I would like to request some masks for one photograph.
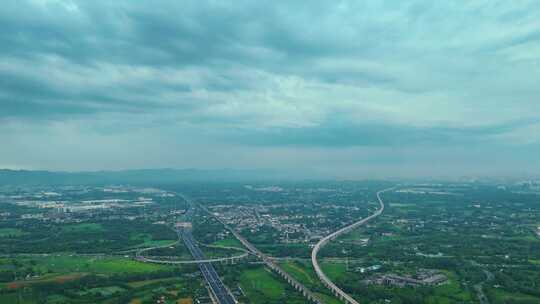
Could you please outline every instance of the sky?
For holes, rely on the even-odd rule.
[[[339,178],[495,176],[536,175],[540,165],[540,1],[429,1],[354,1],[146,1],[4,0],[0,7],[0,168],[60,170],[114,170],[143,168],[266,169],[323,174]]]

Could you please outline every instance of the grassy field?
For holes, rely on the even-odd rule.
[[[176,244],[177,240],[145,240],[144,243],[138,245],[133,248],[153,247],[158,246],[164,246]]]
[[[530,259],[529,262],[536,265],[540,265],[540,260],[532,259]]]
[[[126,301],[121,303],[129,303],[132,299],[134,303],[155,303],[154,298],[159,295],[164,295],[168,304],[176,303],[181,299],[187,301],[200,294],[206,294],[206,290],[201,283],[200,278],[186,277],[176,275],[168,277],[127,282],[106,281],[116,274],[150,272],[164,268],[170,269],[170,267],[141,263],[128,259],[108,257],[104,258],[65,256],[55,256],[24,258],[19,261],[25,267],[42,268],[54,272],[42,274],[36,278],[5,283],[0,283],[0,303],[58,303],[98,303],[105,304],[120,303],[119,299],[123,296]],[[62,283],[79,279],[92,273],[97,274],[99,278],[104,278],[103,283],[93,283],[84,288],[72,288],[65,294],[51,292],[44,295],[43,291],[37,291],[36,286],[43,283]],[[85,272],[71,272],[77,269]]]
[[[305,285],[309,287],[320,286],[322,285],[319,280],[311,265],[306,265],[305,263],[295,262],[286,262],[279,264],[283,269],[290,274],[296,279]]]
[[[168,266],[144,263],[125,258],[115,257],[89,257],[62,255],[48,256],[28,258],[18,260],[26,267],[32,268],[34,273],[41,274],[37,278],[29,280],[1,283],[0,288],[16,289],[17,288],[38,283],[52,282],[59,283],[75,280],[89,274],[108,275],[127,273],[148,273],[170,268],[166,268]]]
[[[274,301],[285,300],[285,283],[280,280],[273,274],[263,267],[253,269],[249,269],[242,273],[240,280],[240,284],[250,300],[254,303],[258,303],[263,301],[263,299]]]
[[[61,295],[52,295],[47,297],[47,304],[58,304],[69,303],[69,298],[66,297]]]
[[[529,295],[518,293],[511,293],[501,289],[491,289],[486,292],[488,296],[494,304],[503,303],[540,303],[540,299]]]
[[[35,268],[39,269],[45,272],[65,273],[80,272],[102,274],[127,273],[132,273],[151,272],[161,270],[166,268],[166,266],[144,263],[125,258],[117,257],[87,257],[81,256],[55,255],[54,256],[38,257],[31,259],[36,262]]]
[[[321,262],[321,267],[325,274],[333,281],[335,281],[341,277],[346,274],[346,265],[342,263],[337,263]]]
[[[88,267],[89,271],[93,272],[102,273],[126,273],[147,272],[151,272],[167,268],[166,266],[162,266],[153,264],[144,263],[128,259],[116,258],[106,258],[92,261]]]
[[[325,290],[325,288],[318,278],[311,264],[303,262],[287,262],[279,264],[282,268],[297,280],[313,291],[316,289],[321,290],[321,289]],[[317,293],[320,299],[322,299],[324,303],[331,304],[342,304],[339,300],[328,294]]]
[[[62,283],[79,279],[85,276],[85,273],[72,273],[68,274],[50,274],[44,275],[36,279],[18,281],[6,283],[0,283],[0,289],[6,288],[9,289],[17,289],[39,283]]]
[[[0,238],[5,237],[15,237],[23,235],[24,233],[21,229],[13,228],[0,228]]]
[[[141,233],[138,234],[130,236],[131,241],[132,240],[138,241],[141,243],[132,247],[133,248],[142,248],[146,247],[163,246],[171,244],[173,244],[178,240],[153,240],[151,236],[152,235]]]
[[[52,304],[79,303],[83,304],[94,303],[109,304],[120,303],[118,297],[125,293],[129,288],[132,296],[128,302],[121,303],[155,303],[152,299],[159,295],[165,295],[167,304],[177,303],[181,300],[185,303],[190,303],[191,299],[197,294],[206,294],[206,289],[202,289],[200,282],[198,280],[186,282],[184,278],[175,277],[159,279],[154,279],[127,283],[128,286],[115,284],[92,287],[84,289],[69,289],[67,294],[56,294],[52,292],[44,297],[42,293],[33,292],[32,287],[33,283],[41,282],[53,282],[55,278],[51,277],[50,279],[36,280],[35,282],[23,281],[20,286],[6,289],[5,292],[0,292],[0,303],[26,303],[31,304],[43,303]],[[96,300],[97,294],[103,298]],[[89,298],[94,298],[94,300],[89,300]]]
[[[235,238],[226,238],[228,239],[223,239],[215,242],[210,245],[213,245],[218,246],[235,247],[240,248],[244,248],[244,246]]]
[[[13,304],[17,303],[18,304],[35,304],[36,300],[34,296],[22,294],[22,295],[15,293],[9,293],[7,294],[0,294],[0,303],[4,303],[9,304],[13,303]]]
[[[101,224],[97,223],[83,223],[79,224],[69,225],[62,227],[62,231],[69,232],[100,232],[105,231]]]
[[[159,283],[171,282],[178,281],[178,279],[176,278],[166,278],[164,279],[155,279],[139,281],[131,282],[127,283],[130,287],[137,288],[154,284]]]
[[[330,296],[326,294],[318,293],[315,294],[324,302],[322,303],[329,304],[342,304],[343,302],[339,300],[332,296]]]

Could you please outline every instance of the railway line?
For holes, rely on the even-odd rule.
[[[296,290],[301,293],[307,299],[312,303],[317,304],[323,304],[323,302],[310,290],[304,285],[295,279],[289,274],[285,271],[270,257],[266,255],[259,250],[252,244],[242,236],[233,228],[224,223],[219,217],[215,216],[205,208],[202,206],[200,206],[203,210],[215,218],[241,242],[249,251],[260,259],[266,266],[279,275],[289,284]]]

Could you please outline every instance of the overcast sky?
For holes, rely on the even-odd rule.
[[[137,1],[3,0],[0,5],[0,168],[79,170],[152,168],[263,168],[314,171],[338,177],[503,175],[536,174],[540,165],[540,1],[380,1]]]

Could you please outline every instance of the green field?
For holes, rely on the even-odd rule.
[[[332,296],[326,295],[328,294],[317,293],[315,294],[324,302],[322,303],[329,304],[342,304],[343,302]]]
[[[71,303],[101,303],[105,304],[120,303],[128,303],[126,299],[134,300],[133,303],[155,303],[156,296],[164,295],[168,304],[177,303],[179,299],[193,298],[195,294],[206,294],[206,290],[201,289],[202,285],[198,277],[187,280],[183,277],[176,276],[128,282],[114,279],[115,275],[120,275],[125,271],[137,272],[142,270],[147,271],[152,269],[142,269],[138,262],[107,258],[97,262],[93,262],[92,268],[100,274],[96,278],[103,278],[103,283],[99,280],[89,284],[85,283],[86,288],[77,285],[73,288],[68,287],[65,293],[56,293],[52,291],[44,297],[43,290],[35,292],[45,283],[61,284],[78,280],[89,274],[88,272],[82,273],[52,273],[40,276],[39,278],[0,284],[0,303],[48,303],[58,304]],[[68,271],[81,264],[82,260],[78,261],[72,258],[62,257],[42,260],[32,263],[26,260],[21,261],[40,268],[41,263],[53,262],[57,270],[63,270]],[[115,263],[112,268],[110,263]],[[121,297],[125,299],[120,301]]]
[[[161,246],[172,245],[178,241],[176,240],[156,240],[152,239],[151,235],[144,233],[140,233],[130,236],[131,241],[132,240],[138,241],[141,243],[131,247],[134,248],[139,248],[150,247]]]
[[[0,228],[0,238],[5,237],[15,237],[23,235],[24,233],[21,229],[13,228]]]
[[[524,294],[520,293],[513,293],[500,289],[491,289],[486,292],[489,298],[491,299],[493,304],[506,303],[540,303],[539,298]]]
[[[226,238],[228,239],[223,239],[215,242],[210,245],[213,245],[218,246],[235,247],[240,248],[244,248],[240,241],[239,241],[235,238]]]
[[[4,303],[9,304],[13,303],[13,304],[17,303],[18,304],[35,304],[36,300],[33,296],[29,295],[22,295],[15,293],[9,293],[7,294],[0,294],[0,303]],[[50,303],[50,302],[47,302],[47,304]]]
[[[279,264],[282,268],[296,279],[307,286],[313,287],[314,286],[320,286],[321,284],[311,265],[307,266],[306,264],[298,262],[287,262]]]
[[[80,223],[82,224],[69,225],[62,227],[62,230],[66,232],[101,232],[105,231],[105,230],[101,224],[97,223]]]
[[[61,295],[52,295],[47,297],[47,304],[58,304],[69,303],[69,298],[66,297]]]
[[[126,258],[114,257],[90,257],[80,256],[58,255],[35,258],[31,259],[37,262],[35,268],[36,268],[46,272],[51,271],[57,273],[65,273],[80,272],[102,274],[127,273],[132,273],[151,272],[166,269],[166,266],[144,263]]]
[[[314,290],[327,290],[320,281],[317,276],[311,264],[302,262],[286,262],[279,264],[282,268],[297,280],[313,291]],[[342,304],[339,300],[327,294],[317,293],[320,299],[324,300],[324,303],[331,304]]]
[[[249,269],[242,273],[240,280],[240,284],[250,300],[254,303],[258,303],[264,300],[283,300],[286,294],[285,289],[285,283],[283,282],[268,270],[263,267],[253,269]]]
[[[154,284],[161,283],[178,281],[178,278],[166,278],[164,279],[155,279],[139,281],[131,282],[127,283],[130,287],[137,288]]]
[[[324,273],[333,281],[335,281],[346,274],[346,265],[342,263],[337,263],[321,262],[321,267]]]
[[[134,247],[135,248],[153,247],[164,246],[171,246],[175,244],[176,244],[177,240],[146,240],[145,242]]]

